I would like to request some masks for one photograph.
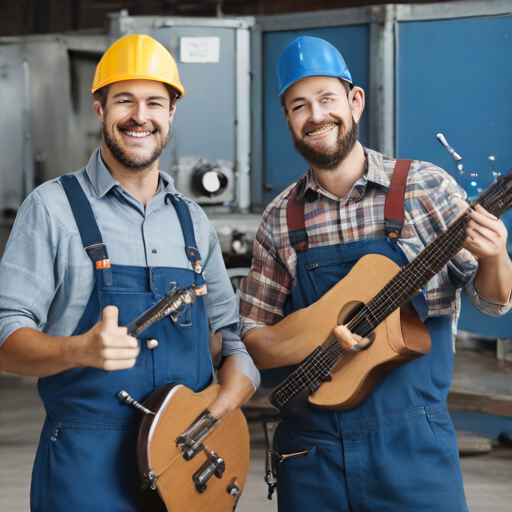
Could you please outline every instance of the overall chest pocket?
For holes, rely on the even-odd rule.
[[[320,297],[346,276],[352,268],[355,262],[353,261],[349,262],[339,259],[332,258],[330,259],[313,259],[304,263],[305,275],[317,297]]]

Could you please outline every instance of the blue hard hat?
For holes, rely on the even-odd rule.
[[[313,76],[326,76],[337,77],[346,81],[352,85],[352,77],[339,51],[332,45],[323,39],[312,37],[299,37],[292,42],[283,52],[280,57],[277,64],[277,72],[279,83],[279,99],[288,87],[297,81],[303,78]]]

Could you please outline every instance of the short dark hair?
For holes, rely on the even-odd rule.
[[[105,110],[106,101],[108,95],[109,85],[105,85],[107,86],[102,87],[94,92],[93,95],[93,100],[99,102],[102,109],[103,110]]]
[[[110,86],[110,84],[107,85],[97,90],[93,93],[93,101],[99,101],[102,110],[105,110],[106,103],[108,95],[108,91]],[[170,85],[166,83],[162,83],[168,91],[170,99],[170,108],[173,105],[175,100],[179,97],[179,93]]]
[[[346,91],[347,95],[347,98],[354,86],[353,84],[341,78],[339,78],[339,79]],[[285,105],[284,100],[284,92],[279,98],[280,105],[284,110],[287,114],[289,112],[288,111]]]

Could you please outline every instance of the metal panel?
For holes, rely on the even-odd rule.
[[[24,46],[24,53],[30,68],[30,106],[30,121],[34,158],[44,162],[44,180],[52,179],[64,173],[76,171],[71,163],[73,126],[71,120],[71,110],[69,59],[67,49],[62,39],[55,37],[44,42],[36,42],[29,38]]]
[[[70,52],[71,85],[72,95],[71,122],[70,126],[73,143],[73,151],[70,157],[70,170],[77,170],[86,165],[91,155],[101,142],[100,121],[94,112],[92,105],[93,100],[91,89],[96,67],[102,55],[89,52]]]
[[[249,30],[245,29],[236,29],[236,161],[237,183],[237,197],[239,209],[244,212],[248,212],[250,205],[250,156],[251,150],[250,145],[251,141],[250,126],[250,94],[251,90],[250,63],[250,37]]]
[[[302,36],[310,36],[322,38],[328,41],[340,50],[351,72],[355,84],[368,90],[369,78],[369,25],[357,25],[332,28],[263,33],[263,125],[264,167],[264,200],[266,204],[300,176],[307,168],[307,164],[294,150],[285,120],[277,98],[278,84],[276,73],[277,60],[284,49],[296,38]],[[364,144],[368,144],[368,110],[365,109],[359,127],[359,140]]]
[[[23,57],[21,46],[3,47],[0,53],[0,119],[4,120],[4,127],[0,141],[0,193],[0,221],[7,217],[12,217],[16,213],[25,197],[31,188],[33,170],[32,165],[28,119],[29,109],[29,65]]]
[[[254,23],[254,18],[250,17],[220,18],[182,17],[148,16],[129,16],[122,11],[119,13],[114,13],[108,14],[109,26],[109,35],[112,42],[125,35],[131,33],[142,33],[149,34],[154,28],[171,27],[194,27],[227,28],[234,29],[251,27]]]
[[[265,206],[263,195],[263,119],[263,60],[262,43],[263,37],[260,25],[256,25],[251,32],[251,67],[252,71],[251,92],[251,105],[252,109],[251,126],[251,207],[252,211],[263,211]]]
[[[178,101],[174,122],[174,131],[170,141],[160,160],[160,169],[169,172],[172,163],[176,163],[181,156],[195,156],[212,160],[224,159],[234,162],[235,156],[235,48],[235,30],[227,28],[205,27],[187,27],[177,26],[157,28],[149,31],[151,36],[168,48],[177,61],[181,81],[185,88],[185,97]],[[179,63],[179,49],[180,37],[208,37],[220,37],[220,61],[216,63]]]
[[[368,146],[391,157],[395,155],[394,140],[395,80],[395,33],[396,25],[395,4],[372,8],[372,17],[370,25],[370,80],[368,94],[368,117],[369,124],[368,135]]]
[[[396,152],[398,157],[426,160],[435,163],[452,174],[472,198],[493,180],[493,172],[505,172],[512,163],[512,141],[510,129],[512,125],[512,71],[509,58],[512,53],[512,16],[399,23],[397,41],[396,88],[397,99],[396,120]],[[436,138],[438,132],[443,132],[449,142],[463,158],[463,175]],[[464,307],[459,327],[475,332],[475,312],[472,307]],[[482,315],[479,332],[489,335],[503,333],[497,322]],[[512,216],[509,212],[504,219],[510,231],[512,228]],[[509,326],[512,318],[507,314],[507,322]]]
[[[314,11],[302,13],[292,13],[279,15],[263,16],[256,18],[257,24],[265,32],[277,31],[282,32],[282,31],[333,27],[350,26],[370,23],[375,8],[368,7],[362,8],[353,8],[337,9]]]

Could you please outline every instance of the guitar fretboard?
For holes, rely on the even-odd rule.
[[[412,298],[462,249],[465,238],[465,233],[469,220],[470,210],[466,210],[446,231],[441,233],[410,262],[397,273],[374,298],[362,307],[346,326],[351,332],[365,338],[383,321],[393,312]],[[323,346],[318,348],[268,396],[274,406],[281,408],[296,397],[306,388],[312,393],[320,386],[344,352],[335,337],[331,336]],[[489,213],[499,217],[512,206],[512,174],[501,178],[483,192],[471,205],[481,204]]]

